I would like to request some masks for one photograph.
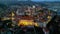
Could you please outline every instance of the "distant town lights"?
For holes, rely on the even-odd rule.
[[[33,7],[34,8],[35,8],[34,4]]]

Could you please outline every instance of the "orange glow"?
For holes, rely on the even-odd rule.
[[[12,17],[15,16],[15,15],[12,11]]]
[[[19,20],[18,26],[22,25],[23,26],[38,26],[38,24],[33,22],[33,20]]]
[[[35,24],[33,25],[38,27],[40,25],[37,23],[33,23]]]
[[[21,25],[26,26],[33,25],[33,21],[31,20],[19,20],[18,26]]]

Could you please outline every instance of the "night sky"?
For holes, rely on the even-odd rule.
[[[60,0],[31,0],[34,1],[60,1]]]
[[[33,1],[60,1],[60,0],[30,0]],[[20,0],[0,0],[1,1],[22,1]],[[24,1],[25,0],[23,0],[23,1]]]

